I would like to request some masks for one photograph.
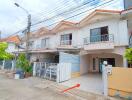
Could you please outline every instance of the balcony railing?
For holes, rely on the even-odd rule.
[[[107,41],[112,42],[114,41],[114,37],[113,34],[107,34],[103,35],[98,35],[92,36],[85,38],[84,39],[84,44],[87,45],[92,43],[105,42]]]
[[[72,40],[61,40],[60,43],[60,45],[72,45]]]
[[[45,45],[41,44],[41,48],[45,49],[50,47],[50,45],[48,44]]]

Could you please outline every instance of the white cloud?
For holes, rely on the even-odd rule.
[[[72,7],[74,7],[84,2],[86,2],[86,0],[0,0],[0,29],[2,32],[4,37],[5,36],[6,36],[24,28],[27,26],[27,16],[24,11],[23,11],[19,8],[17,8],[14,4],[14,2],[20,3],[19,4],[30,12],[32,16],[32,23],[35,23],[41,20],[48,18],[57,14],[65,10],[67,10]],[[42,26],[46,26],[51,24],[61,19],[63,19],[69,16],[71,14],[67,15],[60,16],[56,18],[51,20],[44,23],[38,24],[40,25],[35,26],[32,28],[33,30],[38,28]],[[122,5],[120,1],[114,0],[117,1],[116,3],[110,6],[106,6],[105,9],[121,9],[121,5]],[[76,18],[69,19],[72,20],[76,19],[75,21],[77,20],[86,14],[89,14],[87,13],[86,13]],[[88,9],[88,5],[87,7],[83,9]],[[78,10],[81,12],[83,10]],[[74,12],[75,14],[78,12]],[[72,11],[71,16],[73,13]],[[101,0],[103,1],[105,0]]]

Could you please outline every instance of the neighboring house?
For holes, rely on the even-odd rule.
[[[132,47],[132,8],[130,8],[128,9],[123,11],[122,14],[122,19],[126,19],[127,21],[128,30],[129,34],[129,47]]]
[[[124,9],[128,9],[132,8],[132,0],[124,0]]]
[[[20,40],[18,36],[12,36],[10,37],[4,38],[0,40],[0,42],[7,42],[8,44],[8,48],[5,50],[8,52],[13,53],[19,50],[18,45],[20,42]]]

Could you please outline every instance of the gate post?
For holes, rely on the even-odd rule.
[[[36,76],[36,68],[37,62],[34,62],[33,65],[33,76]]]
[[[4,70],[5,64],[5,60],[3,60],[2,70]]]
[[[105,96],[108,96],[108,75],[111,75],[112,73],[112,65],[107,65],[107,63],[105,61],[104,64],[102,66],[103,71],[102,75],[103,83],[103,91]]]
[[[108,96],[108,82],[106,69],[106,65],[103,64],[102,67],[103,71],[102,75],[103,85],[103,92],[105,96]]]
[[[60,76],[60,70],[59,72],[60,68],[60,64],[61,63],[57,64],[57,71],[56,78],[56,82],[58,82],[59,84]]]
[[[11,70],[13,71],[15,67],[15,66],[14,62],[15,63],[12,59],[12,65]]]

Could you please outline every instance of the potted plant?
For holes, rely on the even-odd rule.
[[[30,64],[27,68],[26,66],[25,73],[25,77],[28,77],[32,75],[32,66]]]
[[[25,54],[23,53],[19,55],[16,63],[16,67],[20,70],[21,69],[23,71],[24,75],[24,77],[28,77],[32,75],[32,67],[29,62],[26,58]]]

